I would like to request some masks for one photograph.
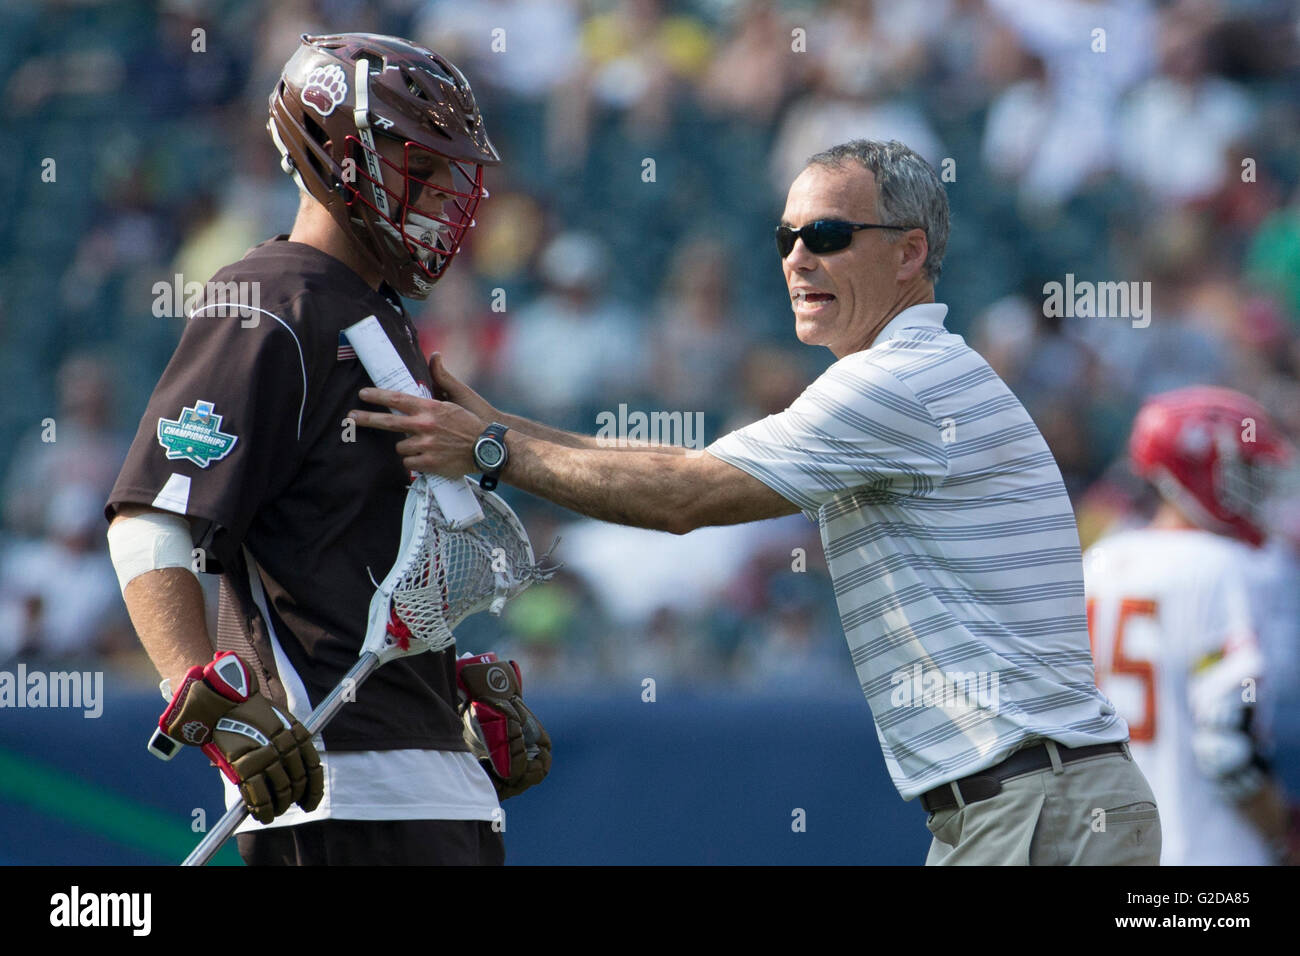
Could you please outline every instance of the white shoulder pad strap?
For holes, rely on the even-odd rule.
[[[147,571],[173,567],[183,567],[192,571],[193,539],[188,521],[180,515],[150,512],[115,521],[107,531],[110,556],[123,592],[130,581]]]

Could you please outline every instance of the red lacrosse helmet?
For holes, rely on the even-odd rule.
[[[1151,396],[1138,412],[1128,446],[1135,470],[1190,519],[1207,530],[1236,537],[1258,546],[1264,541],[1263,507],[1276,477],[1294,450],[1273,424],[1264,408],[1246,395],[1223,387],[1195,386]]]
[[[322,204],[401,296],[426,298],[460,248],[480,200],[488,194],[483,187],[483,168],[501,161],[489,140],[468,82],[453,64],[429,50],[399,38],[367,34],[343,34],[328,36],[301,36],[301,46],[288,62],[270,98],[268,129],[282,157],[281,165],[305,191]],[[449,200],[453,209],[414,208],[427,187]],[[412,173],[413,167],[441,170],[445,160],[452,181],[431,182]],[[385,139],[401,145],[401,166],[385,157],[377,145]]]

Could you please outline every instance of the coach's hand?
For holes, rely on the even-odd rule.
[[[158,722],[161,730],[172,740],[199,747],[240,790],[250,814],[261,823],[269,823],[296,802],[305,812],[315,809],[323,797],[323,769],[309,733],[292,715],[282,712],[258,691],[255,676],[237,655],[224,651],[205,667],[193,666]]]
[[[443,365],[440,353],[434,352],[429,359],[429,367],[434,383],[433,397],[437,399],[453,402],[468,410],[486,422],[498,421],[502,414],[474,390],[450,374]]]
[[[399,392],[369,387],[361,390],[359,396],[363,401],[385,406],[400,414],[383,413],[352,410],[348,414],[359,426],[403,433],[408,436],[394,446],[408,470],[457,478],[477,471],[473,456],[473,446],[488,424],[472,412],[455,403],[424,398]]]

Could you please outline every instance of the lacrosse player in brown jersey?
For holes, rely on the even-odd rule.
[[[240,829],[239,850],[249,864],[467,864],[504,862],[499,798],[541,778],[549,752],[528,761],[480,762],[466,742],[454,650],[397,660],[372,677],[321,735],[312,740],[299,722],[355,663],[365,630],[373,580],[393,564],[399,543],[408,473],[384,436],[351,428],[345,418],[369,380],[341,331],[373,314],[419,385],[429,391],[433,381],[399,297],[425,298],[456,255],[483,195],[483,168],[499,163],[465,77],[444,58],[402,39],[365,34],[303,37],[270,98],[269,132],[302,196],[292,233],[266,241],[212,278],[156,388],[107,507],[111,553],[134,625],[164,681],[167,704],[150,749],[167,758],[186,745],[200,746],[228,777],[227,802],[244,799],[253,817]],[[222,574],[217,634],[209,638],[197,574],[199,563]],[[242,290],[233,305],[219,292]],[[497,693],[517,699],[518,683]]]

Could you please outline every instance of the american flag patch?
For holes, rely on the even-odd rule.
[[[355,360],[357,357],[355,350],[351,345],[345,332],[340,331],[338,338],[337,361],[341,361]]]

